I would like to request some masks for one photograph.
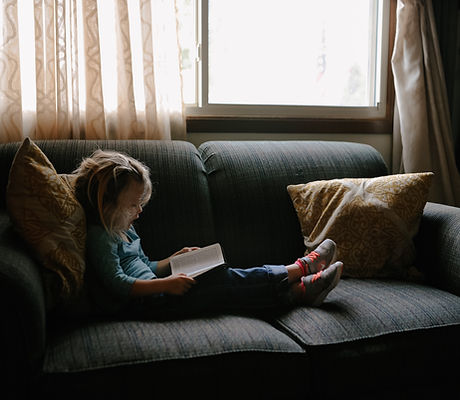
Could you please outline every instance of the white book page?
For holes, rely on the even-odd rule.
[[[183,273],[191,277],[194,277],[208,271],[225,263],[225,262],[220,244],[215,244],[179,255],[171,258],[170,262],[172,274]]]

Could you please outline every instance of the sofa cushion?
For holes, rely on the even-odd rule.
[[[118,366],[169,360],[185,359],[239,352],[303,353],[302,348],[287,336],[264,321],[240,316],[227,315],[196,319],[163,321],[108,321],[90,322],[75,326],[59,327],[50,340],[43,367],[44,373],[80,372]]]
[[[219,242],[222,244],[228,263],[234,266],[248,266],[264,264],[281,264],[293,261],[305,251],[299,224],[292,203],[286,190],[287,185],[308,182],[315,180],[349,177],[371,177],[384,175],[388,172],[380,154],[370,146],[352,143],[297,141],[265,142],[227,142],[206,142],[199,147],[207,171],[213,207],[215,225]]]
[[[297,308],[278,316],[278,326],[304,347],[312,367],[310,393],[323,398],[341,398],[346,392],[350,397],[363,399],[372,398],[382,399],[393,398],[444,398],[446,394],[458,392],[458,370],[447,366],[454,365],[460,356],[460,348],[458,338],[460,334],[460,298],[449,293],[427,286],[402,281],[363,279],[342,279],[337,287],[329,294],[321,308]],[[333,385],[324,385],[324,372],[333,377]]]
[[[48,299],[53,304],[60,299],[67,299],[79,291],[83,284],[83,277],[85,269],[85,252],[86,222],[84,210],[77,200],[70,182],[59,175],[43,152],[30,139],[26,138],[15,156],[10,172],[10,176],[7,191],[7,204],[10,215],[16,229],[31,247],[38,258],[46,269],[44,275],[49,293]]]
[[[396,333],[428,331],[433,329],[454,326],[460,329],[460,297],[431,287],[413,283],[389,280],[373,280],[343,279],[329,295],[321,308],[296,308],[279,317],[278,322],[288,333],[304,346],[317,346],[338,344],[385,336]]]
[[[35,142],[60,174],[70,174],[83,159],[99,148],[124,152],[142,161],[150,168],[153,187],[153,196],[136,223],[136,229],[142,240],[143,249],[148,256],[156,260],[167,257],[184,246],[202,246],[216,242],[206,173],[199,154],[195,146],[190,143],[180,141],[117,140],[49,140]],[[15,142],[0,146],[0,167],[8,171],[14,156],[20,144]],[[0,193],[5,193],[6,185],[4,175],[0,174]],[[0,206],[4,199],[0,198]]]
[[[405,278],[417,276],[417,272],[413,266],[415,259],[415,248],[413,240],[418,230],[421,218],[427,199],[433,173],[413,173],[407,174],[389,175],[375,178],[339,179],[311,182],[306,184],[292,185],[287,188],[297,213],[308,252],[312,251],[326,238],[334,240],[337,245],[337,259],[344,263],[343,276],[366,278],[372,277]]]

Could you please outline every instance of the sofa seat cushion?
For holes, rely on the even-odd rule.
[[[113,367],[134,365],[143,363],[182,359],[187,359],[239,352],[303,353],[302,348],[286,335],[262,320],[240,316],[227,315],[196,319],[159,321],[95,321],[58,329],[50,340],[46,354],[43,369],[46,374],[89,371]]]
[[[337,344],[379,337],[389,334],[426,331],[436,328],[449,327],[457,327],[460,331],[460,297],[451,294],[434,288],[413,283],[387,280],[374,280],[342,279],[338,286],[330,293],[321,308],[296,308],[279,317],[278,322],[288,333],[304,346],[316,346]]]

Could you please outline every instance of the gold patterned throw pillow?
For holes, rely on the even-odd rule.
[[[308,253],[318,246],[324,239],[329,238],[337,243],[337,259],[344,262],[344,276],[364,278],[413,278],[415,271],[412,267],[415,257],[414,237],[418,231],[421,216],[427,200],[433,174],[429,172],[393,175],[374,178],[342,179],[312,182],[305,184],[288,186],[288,191],[298,216]]]
[[[47,299],[50,306],[54,306],[57,301],[67,300],[79,291],[82,286],[85,267],[85,250],[86,228],[85,213],[74,194],[72,177],[67,175],[59,175],[43,152],[30,139],[26,138],[15,156],[10,172],[7,190],[7,207],[14,226],[19,233],[31,247],[37,258],[46,269],[42,270],[47,294]]]

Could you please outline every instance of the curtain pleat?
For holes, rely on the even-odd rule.
[[[84,92],[79,97],[83,99],[86,105],[84,108],[84,120],[83,139],[103,139],[109,136],[106,127],[104,101],[102,83],[101,53],[99,37],[99,25],[96,0],[82,0],[82,9],[83,20],[81,24],[77,22],[77,27],[81,26],[84,45],[84,56],[85,60],[84,67],[84,85],[79,86]],[[79,78],[82,79],[82,74]]]
[[[22,139],[22,105],[21,92],[20,69],[19,61],[17,56],[19,53],[19,40],[17,28],[18,24],[17,3],[15,0],[10,0],[6,1],[2,1],[0,5],[3,39],[0,49],[0,128],[3,141],[17,141]]]

